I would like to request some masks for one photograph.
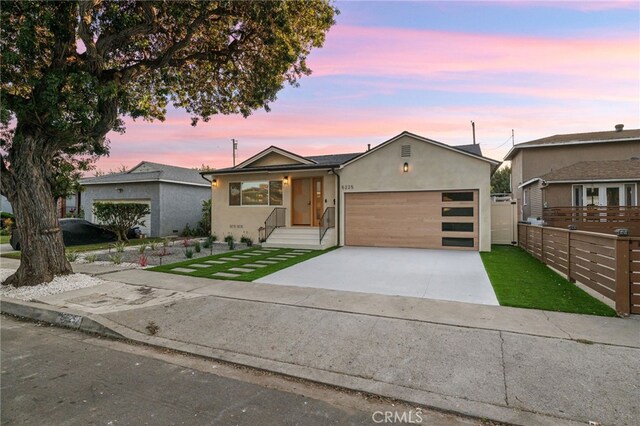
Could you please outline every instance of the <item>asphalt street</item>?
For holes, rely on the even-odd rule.
[[[23,424],[52,425],[165,425],[176,424],[193,425],[226,424],[243,425],[326,425],[395,424],[464,425],[481,424],[473,420],[426,410],[359,394],[208,360],[91,336],[78,332],[18,320],[3,316],[1,320],[1,421],[2,425]]]

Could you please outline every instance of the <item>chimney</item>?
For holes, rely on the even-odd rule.
[[[367,151],[370,151],[371,147],[370,149],[371,144],[367,144]]]
[[[614,126],[616,127],[615,128],[616,132],[621,132],[623,130],[624,126],[624,124],[618,124]]]

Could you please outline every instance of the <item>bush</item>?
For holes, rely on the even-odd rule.
[[[253,241],[250,237],[244,236],[240,239],[241,244],[242,243],[244,243],[249,247],[251,247],[253,243]]]
[[[69,251],[64,254],[69,262],[74,262],[78,259],[79,255],[77,252],[73,251]]]
[[[186,248],[184,252],[185,253],[185,257],[190,259],[191,258],[192,258],[194,253],[192,249],[190,248]]]
[[[115,232],[119,241],[128,241],[126,235],[129,229],[137,225],[145,226],[145,224],[142,218],[150,213],[150,209],[147,204],[137,203],[115,203],[95,202],[93,208],[95,219],[105,228]]]
[[[96,261],[98,257],[96,254],[89,254],[84,257],[84,258],[87,263],[92,263]]]
[[[212,244],[210,237],[206,237],[208,238],[203,242],[202,247],[206,249],[211,248]]]
[[[123,259],[123,254],[120,252],[112,254],[109,256],[109,260],[113,263],[117,265],[121,264]]]
[[[196,241],[194,245],[194,248],[196,253],[200,253],[201,251],[201,243],[198,241]]]
[[[189,226],[189,224],[186,224],[182,231],[180,235],[183,237],[197,237],[200,233],[198,229],[194,229]]]
[[[139,246],[138,250],[139,254],[143,255],[145,252],[147,247],[144,243],[143,245]]]
[[[235,247],[235,241],[233,236],[231,235],[229,235],[225,237],[225,241],[226,241],[230,250],[233,250]]]
[[[115,244],[115,249],[117,253],[123,253],[126,246],[127,245],[123,242],[120,242]]]
[[[198,230],[200,235],[209,235],[211,231],[211,214],[212,200],[210,199],[202,202],[202,217],[198,224]]]
[[[138,262],[141,267],[145,267],[148,266],[148,258],[146,255],[142,254],[140,257]]]

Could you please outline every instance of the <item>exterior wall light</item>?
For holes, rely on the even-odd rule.
[[[217,187],[217,179],[212,179],[212,185],[213,187]]]
[[[283,180],[283,184],[286,185],[288,182],[288,176],[284,176]]]
[[[405,162],[403,166],[403,172],[405,172],[405,173],[409,171],[409,166],[407,162]]]

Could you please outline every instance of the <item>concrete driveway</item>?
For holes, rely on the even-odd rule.
[[[499,304],[478,252],[393,248],[343,247],[338,249],[256,280],[257,283],[319,288],[368,293],[435,299],[492,305]]]

